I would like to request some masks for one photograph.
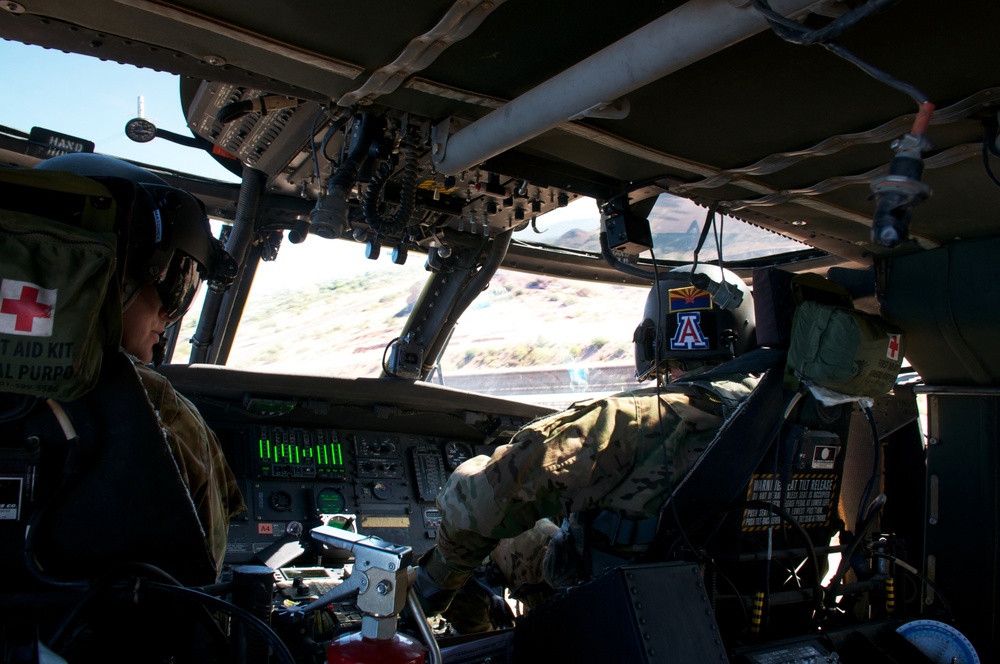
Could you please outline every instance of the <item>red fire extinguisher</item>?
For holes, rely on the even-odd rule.
[[[340,636],[332,641],[327,650],[327,664],[425,664],[425,649],[422,644],[398,632],[388,639],[376,639],[363,636],[359,631]]]

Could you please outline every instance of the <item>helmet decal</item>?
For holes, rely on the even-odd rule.
[[[738,291],[742,297],[732,299],[735,307],[722,307],[712,288],[692,283],[692,266],[681,266],[659,276],[647,297],[642,320],[633,335],[636,375],[639,381],[661,375],[668,375],[671,362],[681,362],[696,366],[707,363],[721,363],[755,348],[756,341],[752,295],[743,280],[730,270],[720,269],[717,265],[703,264],[694,268],[694,274],[708,276],[702,280],[719,286],[717,279],[723,279],[726,292]]]
[[[701,326],[701,313],[697,311],[682,313],[677,313],[677,329],[670,342],[670,350],[710,350],[710,343]]]
[[[713,305],[711,294],[706,291],[693,286],[688,286],[681,288],[669,289],[669,312],[699,310],[710,310]]]

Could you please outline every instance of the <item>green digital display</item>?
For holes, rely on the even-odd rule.
[[[257,428],[258,471],[263,475],[293,477],[331,477],[345,473],[343,451],[337,432],[332,430],[321,430],[263,426]]]

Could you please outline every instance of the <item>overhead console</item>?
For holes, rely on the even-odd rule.
[[[250,510],[231,522],[226,562],[233,564],[276,562],[283,566],[306,550],[305,564],[336,562],[337,552],[321,552],[309,538],[309,529],[329,522],[411,548],[416,556],[433,546],[441,520],[434,499],[453,470],[463,461],[477,454],[490,454],[497,445],[507,442],[519,427],[548,410],[466,393],[433,385],[388,379],[329,379],[244,372],[213,366],[165,366],[163,370],[177,390],[193,401],[217,435]]]
[[[218,148],[215,154],[236,157],[229,165],[241,163],[267,175],[267,193],[283,194],[316,202],[315,209],[290,238],[292,242],[304,241],[306,233],[332,238],[378,239],[384,245],[420,246],[424,249],[468,243],[472,237],[491,237],[509,230],[525,229],[537,216],[566,205],[581,195],[604,199],[620,191],[621,182],[610,177],[599,181],[564,162],[555,170],[540,170],[536,158],[527,164],[502,157],[448,176],[434,165],[448,132],[464,124],[458,119],[435,120],[435,114],[404,113],[373,104],[349,108],[273,94],[263,89],[185,78],[181,92],[187,122],[192,131]],[[390,218],[379,213],[381,201],[401,205],[404,211]],[[496,100],[470,99],[475,107],[493,107]]]

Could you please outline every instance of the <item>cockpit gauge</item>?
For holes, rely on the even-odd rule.
[[[468,444],[458,441],[449,441],[444,447],[445,464],[448,471],[453,471],[462,463],[473,456],[473,450]]]
[[[339,514],[344,512],[345,506],[345,500],[341,492],[335,489],[327,487],[319,491],[316,495],[316,507],[320,514]]]
[[[127,137],[134,142],[143,143],[153,140],[156,136],[156,127],[152,122],[144,118],[138,117],[128,121],[125,127],[125,132]]]
[[[280,512],[290,511],[292,506],[293,501],[292,497],[287,491],[279,490],[271,494],[269,502],[273,509]]]
[[[948,624],[932,620],[916,620],[901,625],[896,631],[936,664],[980,664],[980,660],[970,641],[960,632]]]

